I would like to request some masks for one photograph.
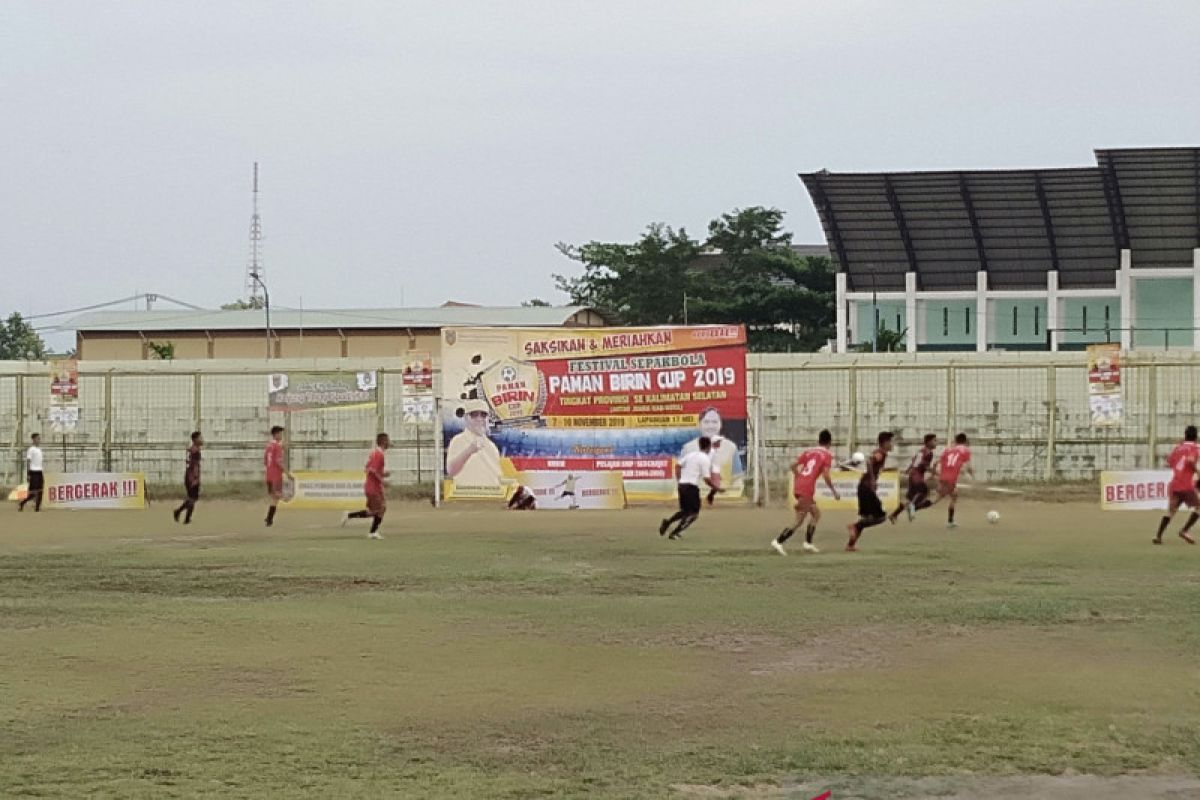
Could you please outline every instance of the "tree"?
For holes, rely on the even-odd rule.
[[[683,321],[686,298],[692,293],[692,268],[701,251],[700,243],[690,238],[683,228],[676,230],[659,222],[649,226],[641,238],[633,244],[591,242],[578,246],[559,243],[557,249],[569,258],[583,265],[583,275],[572,278],[557,274],[553,276],[559,290],[567,294],[573,305],[589,306],[604,310],[615,320],[627,325],[650,325]]]
[[[161,360],[173,360],[175,351],[173,342],[157,343],[148,340],[147,347],[156,359]]]
[[[590,242],[581,246],[557,245],[561,253],[583,264],[583,274],[572,278],[554,275],[558,288],[569,296],[573,304],[598,307],[622,324],[709,323],[746,324],[752,351],[815,351],[834,336],[835,277],[829,258],[804,258],[791,249],[791,234],[783,230],[783,212],[772,208],[754,207],[732,211],[711,222],[707,239],[703,244],[663,224],[650,225],[639,241],[632,244]]]
[[[24,320],[20,313],[14,311],[6,320],[0,321],[0,360],[43,360],[48,352],[45,343],[29,323]]]
[[[540,298],[533,298],[529,300],[521,303],[522,307],[549,307],[553,304]]]
[[[223,304],[221,307],[222,310],[257,310],[263,308],[263,301],[257,297],[253,297],[248,300],[244,299],[238,299],[229,303]]]

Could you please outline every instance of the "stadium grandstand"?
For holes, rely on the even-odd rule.
[[[880,329],[903,333],[905,350],[1075,350],[1097,342],[1120,342],[1124,348],[1200,349],[1200,221],[1200,147],[1096,150],[1096,166],[1072,168],[872,173],[801,173],[820,217],[831,254],[838,268],[836,350],[870,349]]]

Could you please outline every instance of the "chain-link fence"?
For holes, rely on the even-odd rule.
[[[0,477],[8,485],[21,474],[23,451],[32,433],[41,432],[47,471],[143,471],[151,483],[181,482],[190,432],[200,429],[206,438],[204,476],[207,482],[239,482],[261,478],[263,448],[272,424],[287,427],[289,467],[293,470],[361,470],[378,431],[388,431],[393,441],[388,464],[397,485],[432,485],[437,467],[434,423],[405,423],[401,411],[402,365],[344,361],[332,366],[290,365],[284,362],[242,370],[194,362],[98,370],[79,362],[79,421],[75,432],[55,434],[48,420],[49,368],[41,364],[0,365],[0,439],[8,450]],[[378,408],[316,411],[270,412],[267,406],[267,382],[269,373],[289,370],[377,370]]]
[[[748,360],[750,387],[760,406],[761,424],[752,425],[751,437],[759,437],[766,475],[782,477],[797,451],[813,442],[822,427],[833,431],[838,453],[869,449],[880,429],[897,433],[897,462],[905,462],[927,432],[937,433],[944,440],[960,430],[971,438],[977,470],[987,480],[1089,479],[1102,469],[1135,469],[1158,465],[1187,424],[1196,422],[1200,360],[1193,354],[1130,355],[1123,366],[1124,422],[1111,429],[1092,425],[1084,353],[857,356],[751,355]],[[432,485],[438,470],[434,424],[405,424],[401,411],[402,362],[354,360],[325,363],[283,361],[239,367],[236,362],[141,362],[126,366],[80,362],[79,389],[80,420],[76,432],[54,435],[48,422],[49,370],[47,364],[0,363],[0,480],[11,486],[21,474],[23,450],[32,432],[42,432],[48,470],[145,472],[151,484],[180,481],[189,432],[201,429],[206,437],[205,481],[248,481],[260,478],[262,449],[272,424],[288,427],[291,470],[360,470],[376,431],[387,430],[394,441],[388,464],[396,484]],[[267,374],[287,370],[378,371],[379,408],[284,413],[267,411]]]

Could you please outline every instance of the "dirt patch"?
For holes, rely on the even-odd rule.
[[[968,629],[960,626],[949,626],[941,628],[910,628],[875,626],[863,626],[842,629],[815,635],[800,645],[790,648],[779,657],[753,664],[748,671],[753,675],[762,676],[791,672],[825,672],[856,668],[875,668],[887,665],[896,654],[921,645],[931,639],[958,638],[969,634]]]
[[[813,781],[782,787],[761,795],[745,794],[709,795],[716,797],[776,797],[809,799],[829,790],[831,800],[1126,800],[1182,800],[1200,797],[1200,780],[1190,776],[1139,775],[1108,777],[1089,775],[1072,775],[1050,776],[1024,775],[1018,776],[966,778],[962,777],[833,779],[825,782]]]

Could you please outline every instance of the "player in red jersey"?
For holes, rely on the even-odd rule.
[[[922,449],[911,459],[907,472],[908,485],[905,502],[899,505],[889,516],[889,521],[894,524],[900,513],[907,511],[910,523],[914,518],[916,512],[931,506],[933,502],[929,499],[930,491],[926,477],[931,471],[937,443],[935,434],[925,434]]]
[[[271,437],[264,450],[264,463],[266,484],[269,501],[269,507],[265,521],[267,527],[273,526],[278,504],[282,498],[283,492],[284,468],[284,449],[282,441],[285,428],[277,425],[271,428]]]
[[[1162,537],[1171,520],[1181,505],[1187,505],[1191,510],[1190,516],[1178,535],[1188,544],[1195,544],[1194,538],[1188,533],[1200,517],[1200,499],[1197,492],[1197,476],[1200,471],[1200,446],[1197,442],[1197,427],[1189,424],[1185,430],[1184,441],[1175,447],[1166,460],[1172,472],[1168,488],[1170,495],[1167,514],[1162,517],[1153,544],[1162,544]]]
[[[366,509],[351,513],[347,512],[343,517],[343,524],[349,519],[372,518],[372,524],[369,535],[370,539],[382,539],[378,531],[386,511],[386,500],[383,481],[391,474],[385,470],[385,453],[391,444],[387,433],[379,433],[376,437],[376,445],[368,458],[365,469],[364,493],[366,497]]]
[[[821,515],[815,500],[816,481],[822,477],[835,499],[841,499],[830,478],[830,469],[833,463],[833,455],[831,451],[832,436],[829,430],[821,430],[818,439],[818,446],[804,450],[791,467],[794,478],[795,520],[792,526],[786,528],[772,541],[771,546],[781,555],[787,555],[783,545],[800,527],[808,516],[810,521],[806,530],[803,551],[813,553],[819,552],[813,543],[814,534]]]
[[[954,440],[954,445],[945,449],[939,459],[938,501],[945,497],[949,497],[948,520],[947,527],[952,529],[958,527],[954,518],[957,498],[957,484],[960,473],[964,468],[974,481],[975,476],[970,462],[971,454],[967,436],[963,433],[958,433]]]
[[[886,431],[878,434],[878,447],[872,453],[865,466],[865,471],[859,482],[857,491],[859,520],[847,526],[850,538],[845,550],[849,552],[857,552],[856,544],[865,529],[880,524],[888,518],[877,493],[878,478],[884,467],[889,453],[893,447],[894,433]]]

